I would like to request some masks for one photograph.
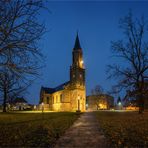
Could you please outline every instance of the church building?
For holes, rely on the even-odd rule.
[[[39,103],[40,109],[48,110],[55,111],[85,111],[86,100],[86,96],[85,77],[85,71],[83,59],[83,54],[79,39],[78,34],[77,34],[74,47],[72,51],[72,64],[70,67],[69,76],[70,74],[70,80],[54,88],[45,87],[41,87],[40,94],[40,99]]]

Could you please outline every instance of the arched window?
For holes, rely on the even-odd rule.
[[[64,95],[60,94],[60,102],[63,102],[63,96]]]
[[[58,95],[56,95],[56,103],[58,103]]]
[[[47,97],[47,102],[45,103],[49,104],[49,97]]]
[[[54,95],[52,98],[52,102],[54,105]]]

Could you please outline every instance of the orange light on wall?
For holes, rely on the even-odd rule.
[[[104,104],[100,103],[99,106],[100,109],[107,109],[107,104]]]

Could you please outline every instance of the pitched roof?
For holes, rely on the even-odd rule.
[[[53,88],[41,87],[41,90],[45,91],[45,93],[51,94],[52,93],[56,90]]]
[[[14,98],[13,103],[27,103],[27,102],[23,97],[19,97],[15,99]]]
[[[57,91],[63,90],[66,84],[67,85],[69,82],[70,81],[66,82],[54,88],[41,87],[41,91],[42,90],[46,92],[44,93],[51,94]]]
[[[76,38],[74,48],[73,50],[80,50],[81,48],[79,39],[78,34],[78,32]]]
[[[65,86],[66,85],[71,81],[68,81],[60,85],[55,88],[55,91],[63,90]]]

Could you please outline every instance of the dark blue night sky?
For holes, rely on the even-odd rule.
[[[47,6],[51,13],[47,11],[42,11],[39,17],[39,21],[41,21],[45,23],[47,31],[41,40],[40,43],[45,59],[44,58],[45,67],[40,70],[41,75],[29,89],[26,95],[28,102],[37,104],[39,101],[40,86],[44,86],[49,87],[53,87],[69,80],[69,72],[70,66],[72,62],[72,51],[74,44],[76,36],[77,30],[79,31],[79,35],[81,46],[83,50],[83,54],[86,71],[86,81],[87,95],[90,94],[92,88],[97,84],[101,85],[105,91],[109,91],[113,83],[115,83],[114,80],[107,80],[106,69],[106,65],[115,62],[121,62],[117,60],[116,61],[111,58],[110,42],[123,38],[122,30],[120,30],[118,25],[119,19],[127,14],[130,9],[132,10],[134,16],[139,17],[144,14],[145,18],[148,18],[148,2],[118,2],[111,2],[104,1],[100,2],[76,2],[48,2]]]

